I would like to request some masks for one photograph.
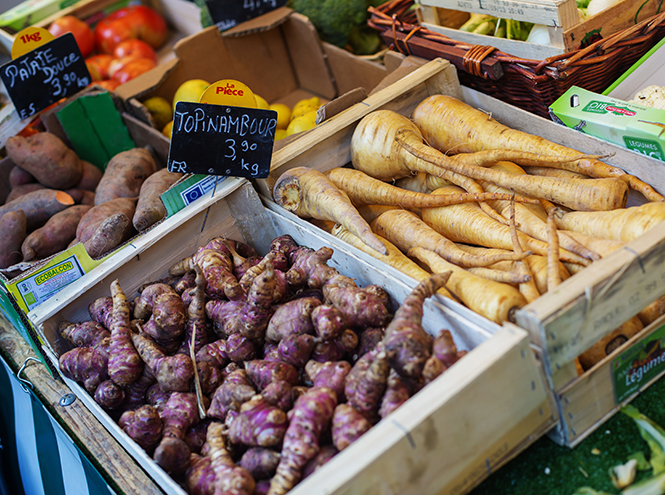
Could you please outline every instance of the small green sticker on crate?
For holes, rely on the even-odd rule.
[[[665,325],[656,330],[647,338],[635,344],[612,361],[612,372],[616,404],[619,404],[638,391],[647,383],[665,370]]]
[[[197,200],[213,190],[223,182],[227,178],[224,176],[211,176],[195,174],[170,189],[161,195],[162,201],[167,211],[168,217],[181,210],[186,206]]]

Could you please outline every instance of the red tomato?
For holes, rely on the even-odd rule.
[[[138,38],[144,41],[155,49],[159,48],[165,42],[168,30],[166,22],[159,13],[149,7],[142,5],[127,7],[129,10],[127,16],[129,20],[138,31]]]
[[[156,67],[157,63],[153,60],[148,58],[140,58],[138,59],[131,60],[121,68],[114,74],[114,79],[123,84],[132,79]]]
[[[137,58],[151,58],[157,61],[157,56],[155,50],[147,43],[139,39],[129,39],[118,44],[114,50],[113,55],[116,59],[121,59],[126,57]]]
[[[95,28],[95,43],[98,51],[110,54],[120,42],[129,39],[139,39],[146,42],[153,48],[157,48],[163,44],[166,39],[168,30],[165,20],[155,11],[148,7],[139,5],[121,8],[100,21]]]
[[[69,32],[73,34],[83,57],[86,57],[92,53],[94,46],[94,41],[93,32],[87,24],[81,20],[71,15],[66,15],[54,21],[49,27],[48,31],[56,37],[57,37]]]
[[[113,58],[111,55],[105,54],[97,54],[89,57],[85,60],[87,66],[93,81],[109,79],[109,66]]]
[[[124,19],[112,19],[108,17],[98,22],[94,31],[95,46],[98,52],[108,54],[112,54],[115,48],[120,42],[137,37],[137,31]]]

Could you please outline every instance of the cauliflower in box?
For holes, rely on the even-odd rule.
[[[637,92],[634,99],[628,102],[638,104],[640,105],[665,110],[665,86],[651,85]]]

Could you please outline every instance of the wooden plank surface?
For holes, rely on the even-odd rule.
[[[540,24],[568,29],[578,23],[579,17],[575,0],[533,0],[529,1],[519,0],[425,0],[420,3],[426,6],[439,7],[490,15],[501,18],[532,22]]]
[[[59,405],[60,398],[72,392],[63,382],[53,379],[43,364],[30,360],[20,376],[30,381],[35,392],[55,419],[62,425],[79,447],[111,486],[120,493],[129,494],[163,494],[162,490],[154,482],[134,461],[130,455],[110,436],[91,412],[78,400],[67,406]],[[28,357],[36,357],[30,346],[22,338],[15,328],[0,313],[0,350],[15,373]]]

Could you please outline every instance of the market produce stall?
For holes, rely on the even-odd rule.
[[[421,58],[390,52],[382,69],[319,43],[308,18],[283,8],[223,33],[209,27],[177,44],[174,58],[123,84],[114,95],[93,86],[48,108],[22,136],[6,138],[7,160],[0,167],[6,179],[5,230],[20,237],[5,254],[3,273],[14,322],[50,374],[46,379],[71,391],[70,398],[94,419],[90,427],[114,448],[118,443],[145,489],[177,494],[214,493],[232,482],[241,493],[373,493],[467,493],[546,435],[570,449],[596,437],[608,421],[661,377],[663,322],[663,183],[656,160],[564,127],[460,84],[454,60]],[[89,445],[84,430],[64,427],[113,490],[126,492],[113,467],[105,468],[105,455]],[[16,198],[22,171],[56,211],[41,217]],[[276,131],[290,122],[273,104],[316,115],[314,124],[279,143]],[[106,171],[85,190],[94,195],[94,205],[72,195],[83,180],[81,158]],[[48,228],[65,213],[77,216],[69,239],[60,243]],[[210,95],[238,87],[248,89],[251,111],[229,99],[209,100]],[[230,164],[242,147],[264,153],[252,166],[235,168]],[[108,115],[129,140],[110,153],[102,143],[111,135]],[[85,214],[116,202],[129,203],[130,211],[113,207],[86,229]],[[136,215],[150,195],[160,214],[144,221]],[[180,89],[198,80],[194,101],[179,101]],[[377,14],[387,40],[402,32],[389,28],[386,14]],[[81,258],[93,261],[76,278],[66,278]],[[153,105],[172,100],[176,111],[167,133],[169,113]],[[187,138],[197,149],[188,156],[175,155]],[[232,153],[222,155],[210,137],[211,129]],[[60,183],[65,162],[79,175]],[[214,46],[214,65],[197,58]],[[60,418],[61,408],[44,400],[48,413]],[[652,43],[660,25],[645,24]],[[179,172],[153,189],[151,181]],[[279,78],[262,78],[266,66]],[[21,367],[9,350],[4,358]],[[347,77],[355,67],[363,77]]]

